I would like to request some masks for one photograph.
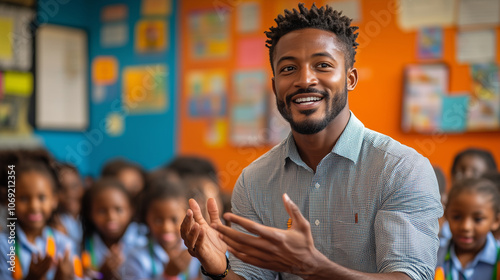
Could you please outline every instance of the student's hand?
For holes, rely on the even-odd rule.
[[[25,280],[37,280],[45,278],[45,276],[47,272],[50,268],[52,264],[52,257],[47,254],[43,259],[41,255],[37,255],[33,254],[32,256],[28,274]]]
[[[122,253],[122,248],[121,244],[116,244],[111,246],[110,251],[103,264],[100,269],[103,279],[109,279],[111,280],[116,279],[120,279],[119,268],[124,261],[124,257]]]
[[[228,246],[228,250],[243,262],[266,269],[281,272],[291,273],[306,278],[316,272],[317,265],[321,260],[324,261],[326,257],[315,248],[312,236],[310,224],[302,215],[299,208],[290,199],[285,193],[282,198],[286,209],[292,220],[292,226],[287,230],[283,230],[265,226],[245,218],[229,213],[224,214],[224,218],[232,223],[237,224],[256,236],[250,235],[236,230],[220,224],[216,225],[211,225],[222,235],[222,239]]]
[[[218,232],[211,227],[203,217],[201,210],[198,204],[194,199],[189,199],[189,208],[181,226],[181,235],[190,254],[198,259],[204,268],[208,273],[217,275],[223,273],[226,268],[226,258],[225,254],[227,250],[227,245],[220,238]],[[207,207],[212,226],[213,225],[222,226],[215,199],[209,198],[207,202]]]
[[[179,247],[179,248],[175,250],[171,250],[167,251],[167,253],[169,257],[169,261],[165,266],[164,271],[165,275],[170,276],[176,276],[187,270],[188,267],[191,261],[192,257],[188,251],[189,250],[184,250]]]
[[[73,263],[70,259],[70,250],[66,249],[62,258],[57,261],[57,268],[56,273],[54,279],[57,280],[70,280],[74,279]]]

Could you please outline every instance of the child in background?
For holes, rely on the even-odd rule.
[[[116,159],[106,163],[101,172],[101,177],[109,177],[114,178],[121,182],[125,188],[131,195],[133,199],[138,198],[140,194],[144,189],[146,185],[145,183],[146,179],[146,172],[138,165],[126,160],[122,159]]]
[[[452,238],[448,244],[438,250],[438,258],[436,274],[436,278],[447,279],[462,279],[475,280],[496,279],[497,263],[499,259],[499,248],[491,232],[500,226],[500,194],[497,188],[491,181],[481,178],[463,179],[456,183],[450,191],[445,212],[452,234]]]
[[[487,172],[489,173],[485,173],[482,177],[489,180],[494,183],[499,191],[500,193],[500,172]],[[500,242],[500,226],[499,229],[496,230],[492,232],[496,240]]]
[[[437,167],[438,166],[433,166],[437,179],[440,193],[441,197],[441,202],[443,206],[443,210],[445,208],[447,201],[447,195],[446,180],[441,168]],[[440,233],[439,231],[440,246],[445,246],[451,237],[451,232],[449,228],[449,226],[444,215],[439,219]]]
[[[460,179],[469,178],[478,178],[484,174],[488,172],[493,172],[497,171],[497,165],[493,156],[489,151],[481,149],[475,148],[469,148],[462,151],[455,156],[452,166],[451,174],[453,182]]]
[[[9,170],[9,175],[15,176],[15,216],[17,220],[15,226],[7,227],[8,231],[0,235],[0,261],[4,267],[0,272],[0,279],[6,280],[11,279],[75,279],[74,264],[79,264],[79,259],[75,259],[72,241],[66,236],[49,225],[58,204],[57,194],[58,188],[58,181],[56,171],[53,166],[53,162],[46,151],[36,151],[30,152],[24,151],[17,164]],[[15,265],[14,271],[8,270],[6,266],[11,267]],[[83,276],[77,272],[79,277]],[[82,267],[77,265],[77,269]],[[11,231],[15,228],[15,232]]]
[[[109,178],[105,178],[98,181],[84,193],[82,204],[82,210],[81,215],[83,228],[82,257],[82,261],[87,275],[92,278],[113,280],[114,279],[121,279],[121,271],[122,265],[128,252],[137,247],[144,246],[147,242],[147,238],[140,233],[139,227],[136,223],[132,222],[133,210],[132,201],[129,193],[119,181]]]
[[[197,259],[190,256],[182,241],[180,234],[180,226],[188,207],[187,199],[184,187],[178,182],[166,180],[166,176],[155,176],[152,181],[148,190],[145,194],[142,205],[144,206],[141,212],[141,220],[149,226],[150,234],[148,244],[131,252],[128,256],[124,266],[124,280],[147,279],[175,279],[180,280],[199,279],[200,264]]]
[[[65,233],[73,240],[77,250],[81,244],[83,231],[79,217],[81,209],[81,201],[84,189],[83,183],[77,169],[72,165],[64,163],[58,164],[59,172],[59,179],[61,187],[61,191],[59,193],[59,201],[58,216]]]
[[[197,201],[206,220],[208,217],[208,212],[205,208],[208,198],[215,198],[221,217],[223,213],[224,206],[220,187],[218,183],[216,170],[213,164],[208,160],[200,157],[192,156],[177,156],[172,162],[167,165],[167,169],[176,172],[183,181],[188,191],[188,197],[193,198]]]

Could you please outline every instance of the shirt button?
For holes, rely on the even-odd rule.
[[[316,183],[315,186],[316,189],[319,189],[320,185],[319,183]]]
[[[315,223],[316,226],[319,226],[320,222],[319,220],[316,220]]]

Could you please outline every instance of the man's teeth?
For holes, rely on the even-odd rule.
[[[321,100],[323,98],[317,97],[302,97],[304,98],[299,98],[294,101],[296,103],[298,103],[313,102]]]

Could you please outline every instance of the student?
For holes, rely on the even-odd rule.
[[[468,148],[458,153],[455,157],[453,161],[451,172],[452,177],[452,181],[459,180],[465,178],[478,178],[485,173],[497,171],[497,165],[494,158],[492,154],[487,150],[476,148]]]
[[[183,185],[178,182],[169,181],[162,178],[158,178],[151,183],[142,203],[141,219],[148,227],[150,232],[148,245],[132,250],[128,256],[124,266],[124,280],[147,279],[168,279],[187,280],[198,279],[200,275],[199,271],[200,265],[196,258],[192,258],[184,245],[180,236],[180,227],[184,214],[188,207],[186,193]]]
[[[138,198],[140,194],[144,189],[146,185],[146,173],[141,166],[126,160],[122,159],[116,159],[110,161],[106,163],[101,172],[101,177],[109,177],[114,178],[120,181],[128,192],[131,194],[132,198]]]
[[[440,274],[443,279],[457,280],[462,279],[475,280],[498,279],[494,273],[497,269],[497,264],[499,260],[499,247],[491,231],[498,229],[500,222],[500,194],[497,188],[491,181],[481,178],[471,178],[458,181],[450,191],[445,212],[452,234],[452,238],[449,243],[439,249],[436,275]]]
[[[87,275],[93,278],[108,279],[121,279],[121,273],[122,265],[128,252],[135,248],[145,245],[148,242],[146,236],[142,235],[137,224],[132,222],[133,208],[131,198],[129,193],[119,181],[109,178],[105,178],[98,181],[90,188],[85,192],[82,202],[82,210],[81,215],[83,228],[82,261]]]
[[[437,167],[438,166],[433,166],[434,172],[435,172],[438,183],[440,193],[441,197],[441,202],[444,208],[447,202],[447,195],[446,180],[441,168]],[[451,237],[451,232],[449,228],[449,226],[446,220],[445,216],[444,216],[439,219],[440,233],[439,231],[440,246],[443,246],[448,242]]]
[[[351,20],[329,7],[317,8],[314,4],[310,10],[299,4],[299,10],[287,11],[275,19],[277,25],[267,32],[270,62],[273,72],[272,84],[279,112],[289,123],[292,129],[290,136],[244,169],[232,192],[232,213],[226,213],[223,217],[231,222],[231,228],[222,225],[214,200],[209,199],[207,205],[210,221],[204,219],[198,204],[193,199],[181,228],[182,237],[191,254],[199,259],[202,266],[202,273],[214,279],[296,279],[300,277],[308,279],[432,279],[435,270],[439,228],[438,221],[442,211],[436,177],[429,161],[414,150],[399,143],[389,137],[365,128],[349,109],[348,92],[354,90],[358,80],[358,72],[354,65],[356,49],[357,27],[351,26]],[[227,248],[231,254],[227,260],[224,253]]]
[[[61,187],[61,191],[59,193],[59,199],[58,218],[65,232],[74,242],[78,249],[81,243],[83,231],[80,218],[79,217],[81,210],[81,202],[84,190],[84,187],[78,171],[73,165],[65,163],[61,163],[58,165],[59,171],[59,179]]]
[[[494,183],[499,191],[500,193],[500,172],[490,172],[483,174],[482,178],[489,180]],[[500,226],[498,229],[492,232],[496,240],[500,242]]]
[[[53,168],[51,159],[47,154],[39,153],[35,155],[26,152],[17,164],[11,170],[15,178],[15,216],[16,220],[15,232],[11,232],[14,227],[7,228],[8,231],[0,234],[0,260],[3,267],[0,271],[0,279],[6,280],[11,279],[71,279],[75,278],[73,267],[75,260],[74,250],[72,241],[62,233],[50,226],[51,221],[58,204],[57,192],[58,184],[56,172]],[[10,267],[15,263],[15,271],[8,270],[6,266]],[[15,251],[15,259],[9,255]]]

